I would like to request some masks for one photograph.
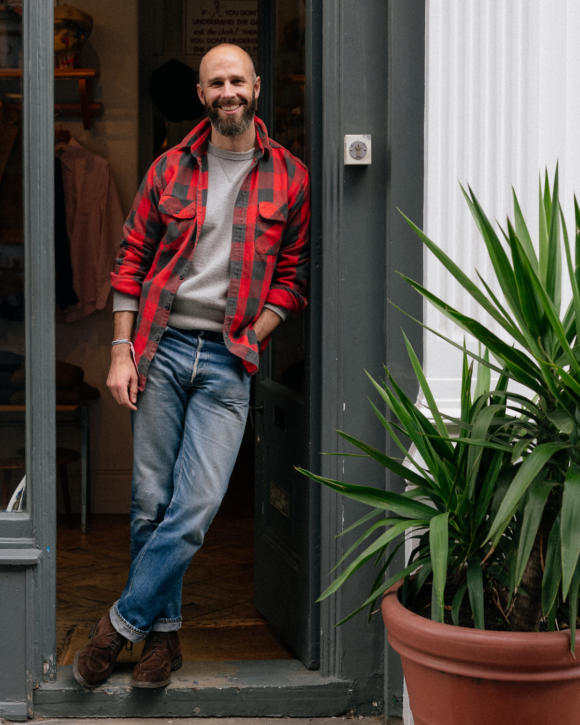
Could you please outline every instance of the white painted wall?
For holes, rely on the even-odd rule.
[[[515,188],[534,237],[536,228],[538,181],[546,166],[552,176],[557,160],[560,167],[561,197],[571,229],[572,193],[580,194],[580,136],[578,129],[580,107],[580,3],[573,0],[427,0],[426,63],[425,190],[424,226],[429,236],[444,247],[468,274],[477,269],[486,276],[483,248],[458,184],[471,185],[491,219],[504,220],[511,207],[511,186]],[[458,399],[459,353],[444,342],[425,332],[425,367],[438,399],[445,408],[455,410]],[[427,287],[471,315],[477,307],[451,284],[448,276],[430,255],[425,256],[424,277]],[[425,322],[461,343],[464,336],[449,322],[426,304]]]

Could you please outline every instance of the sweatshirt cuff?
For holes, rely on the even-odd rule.
[[[138,312],[139,306],[139,299],[134,296],[116,291],[114,291],[113,300],[113,312],[129,311],[130,312]]]
[[[286,320],[287,316],[287,312],[285,309],[273,304],[269,303],[264,303],[264,307],[269,309],[275,313],[284,321]]]

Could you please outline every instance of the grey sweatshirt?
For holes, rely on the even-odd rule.
[[[217,331],[222,331],[225,314],[226,296],[230,278],[229,268],[234,205],[242,183],[251,167],[254,151],[236,152],[220,149],[210,143],[208,151],[208,194],[205,220],[196,247],[188,275],[177,290],[168,321],[169,325],[181,329],[193,329]],[[115,291],[113,311],[138,311],[138,298]],[[266,305],[284,319],[285,311],[270,305]]]

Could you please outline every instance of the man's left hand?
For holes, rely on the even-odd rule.
[[[260,343],[271,335],[281,322],[282,320],[280,316],[269,308],[264,308],[259,316],[253,325],[253,329],[256,335],[258,342]]]

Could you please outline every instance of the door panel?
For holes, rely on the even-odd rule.
[[[255,583],[255,605],[289,649],[309,668],[317,668],[319,661],[318,606],[315,602],[318,592],[318,490],[293,470],[296,465],[308,466],[311,435],[309,428],[309,381],[308,316],[289,318],[279,327],[263,357],[261,368],[255,387],[256,430]],[[268,48],[270,56],[262,59],[266,94],[264,106],[272,116],[266,119],[271,135],[300,158],[305,159],[305,17],[303,0],[272,0],[263,18],[262,29],[270,28],[269,38],[262,38],[262,48]]]
[[[288,648],[309,668],[318,668],[318,626],[316,598],[318,585],[317,568],[318,555],[316,514],[317,510],[316,489],[294,470],[294,466],[307,464],[308,431],[305,400],[292,390],[270,379],[264,379],[256,384],[256,492],[254,577],[256,606]]]

